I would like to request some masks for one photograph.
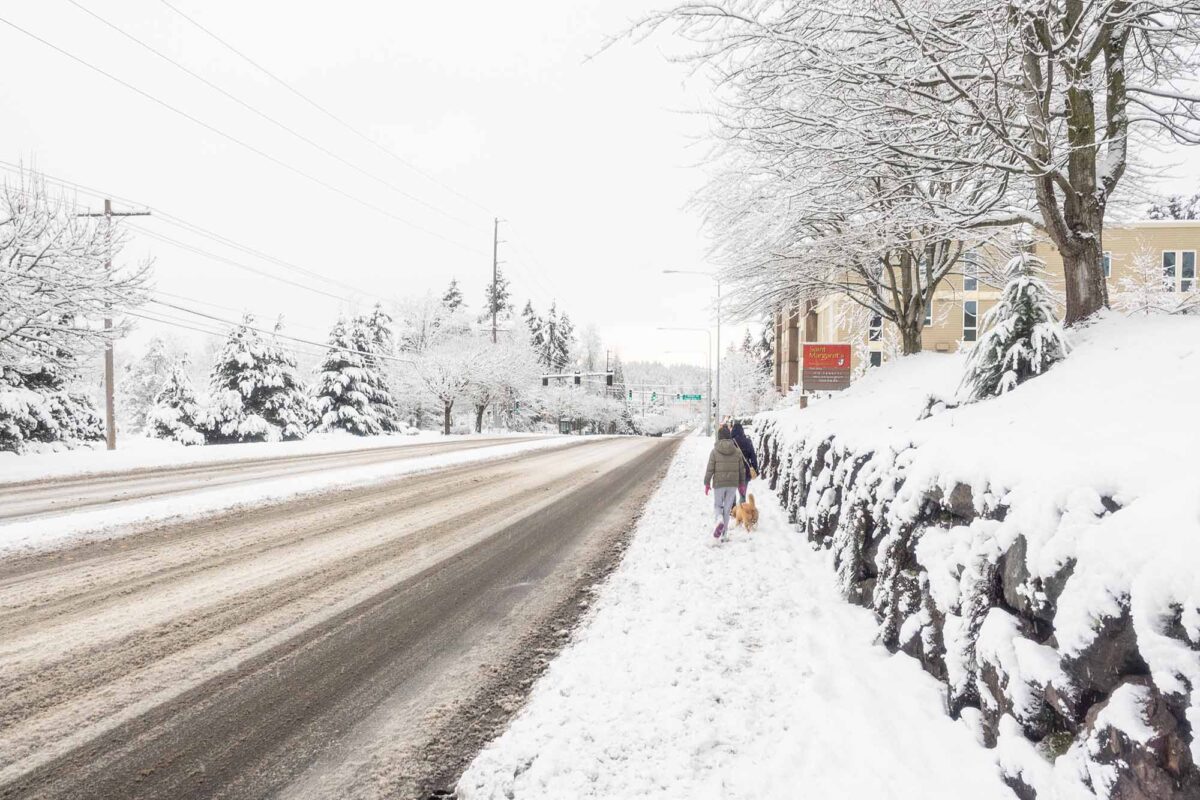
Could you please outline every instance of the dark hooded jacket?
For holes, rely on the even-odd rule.
[[[740,450],[730,437],[729,429],[722,427],[718,432],[718,440],[710,453],[704,481],[706,486],[711,484],[715,488],[734,488],[746,483],[749,478],[749,468]]]
[[[744,430],[740,422],[734,422],[732,429],[732,439],[741,451],[747,462],[753,469],[756,473],[760,472],[756,454],[754,447],[750,439]]]

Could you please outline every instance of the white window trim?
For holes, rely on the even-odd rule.
[[[977,341],[978,337],[979,323],[979,306],[977,300],[969,299],[963,301],[963,322],[962,329],[963,341],[968,342],[972,342]],[[967,316],[966,309],[968,304],[974,305],[974,326],[967,327]],[[968,339],[967,332],[972,331],[973,336]]]
[[[1169,253],[1175,255],[1174,266],[1174,274],[1172,278],[1172,282],[1169,287],[1169,291],[1176,292],[1197,292],[1200,281],[1200,261],[1196,250],[1185,249],[1183,250],[1162,250],[1160,257],[1160,273],[1165,283],[1167,278],[1165,271],[1165,256]],[[1183,258],[1185,254],[1191,254],[1193,263],[1193,274],[1191,278],[1183,278]],[[1186,280],[1190,282],[1190,286],[1185,290],[1182,283]]]

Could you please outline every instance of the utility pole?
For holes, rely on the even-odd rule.
[[[106,445],[108,450],[116,450],[115,396],[114,391],[115,370],[114,365],[114,346],[111,336],[106,343],[104,369],[106,433]],[[107,198],[104,201],[104,211],[100,213],[84,213],[76,215],[82,217],[105,217],[107,249],[105,266],[107,271],[111,272],[112,266],[111,253],[112,217],[149,216],[151,211],[133,212],[112,212],[111,199]],[[104,330],[111,331],[113,327],[113,320],[110,314],[104,320]]]
[[[499,219],[495,216],[494,221],[493,254],[493,272],[492,295],[491,301],[492,307],[492,340],[493,344],[497,343],[497,317],[498,309],[497,294],[498,272],[498,231]]]

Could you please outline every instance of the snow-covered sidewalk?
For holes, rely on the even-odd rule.
[[[459,781],[462,798],[746,798],[1014,800],[991,758],[965,725],[944,715],[941,686],[907,656],[892,656],[872,642],[877,629],[871,614],[840,599],[824,553],[815,553],[789,525],[766,487],[753,485],[763,516],[753,535],[738,530],[722,546],[711,542],[711,505],[700,489],[709,441],[689,437],[645,512],[622,564],[600,591],[590,619],[534,688],[530,700],[505,733],[482,752]]]

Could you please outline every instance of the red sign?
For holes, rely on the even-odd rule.
[[[805,392],[841,390],[849,387],[851,370],[851,346],[847,344],[816,344],[804,343],[802,355],[802,387]]]

